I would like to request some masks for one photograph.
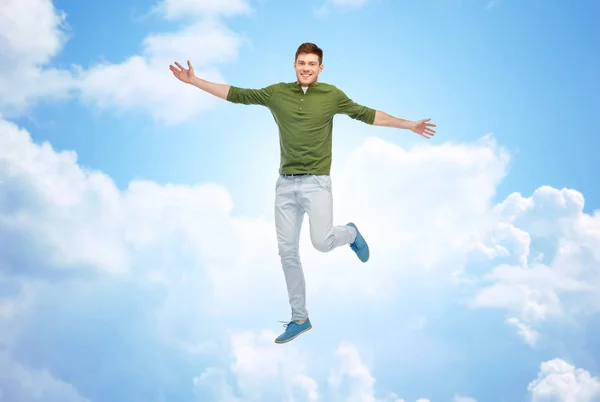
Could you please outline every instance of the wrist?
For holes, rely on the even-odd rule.
[[[199,88],[201,88],[203,83],[205,82],[204,80],[196,76],[195,76],[190,80],[189,84],[195,86]]]
[[[398,128],[403,129],[412,130],[414,127],[414,122],[409,120],[403,119],[398,118]]]

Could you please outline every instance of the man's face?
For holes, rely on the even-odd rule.
[[[308,86],[312,84],[317,81],[318,75],[323,69],[323,65],[319,63],[319,57],[315,54],[310,54],[302,53],[298,55],[294,65],[298,82],[303,86]]]

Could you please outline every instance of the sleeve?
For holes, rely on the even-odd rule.
[[[253,105],[259,105],[266,106],[274,92],[276,88],[276,85],[270,85],[270,86],[259,89],[242,88],[231,85],[227,95],[227,101],[238,104]]]
[[[337,88],[337,110],[336,114],[344,114],[348,116],[353,119],[361,121],[367,124],[373,124],[375,117],[376,111],[373,109],[359,104],[350,99],[344,92]]]

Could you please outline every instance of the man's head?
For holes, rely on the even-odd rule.
[[[303,43],[298,48],[296,54],[294,65],[298,82],[303,86],[308,86],[316,82],[319,74],[323,68],[322,60],[323,58],[323,51],[316,45],[312,43]]]

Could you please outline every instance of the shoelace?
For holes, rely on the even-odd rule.
[[[278,322],[285,324],[282,326],[285,328],[287,328],[292,324],[296,322],[292,320],[293,321],[283,321],[279,320]]]

